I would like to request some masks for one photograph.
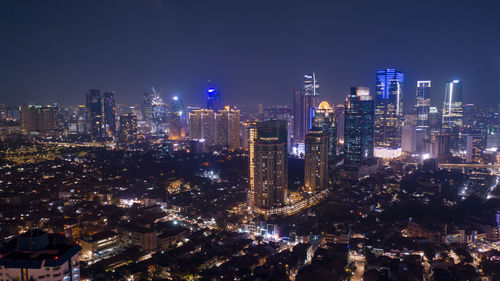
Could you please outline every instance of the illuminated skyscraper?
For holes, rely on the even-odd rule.
[[[314,193],[327,187],[328,177],[328,168],[329,136],[323,132],[322,128],[316,128],[309,131],[305,139],[305,167],[304,180],[305,190],[308,192]]]
[[[111,138],[115,136],[116,134],[116,110],[114,92],[112,91],[108,91],[110,92],[104,92],[102,97],[103,101],[103,109],[104,117],[103,115],[104,123],[105,135],[107,138]]]
[[[87,112],[87,128],[92,140],[99,140],[103,138],[105,133],[103,105],[101,91],[95,89],[91,89],[87,94],[86,104]]]
[[[258,211],[274,208],[278,208],[284,206],[288,182],[287,127],[286,121],[278,120],[270,120],[272,121],[258,122],[256,125],[256,134],[254,144],[254,160],[250,164],[250,177],[254,176],[253,196],[254,206]]]
[[[156,91],[153,87],[151,92],[145,92],[143,96],[142,111],[143,120],[145,121],[148,126],[149,131],[153,133],[162,133],[166,131],[167,113],[167,105],[163,101],[161,95],[161,91]]]
[[[374,154],[373,136],[374,132],[374,103],[373,99],[370,95],[368,87],[352,87],[346,100],[345,111],[345,116],[344,151],[344,164],[352,166],[359,166],[368,160],[373,158]]]
[[[219,90],[218,90],[211,85],[211,81],[209,81],[209,86],[207,90],[207,109],[210,109],[215,111],[219,109],[221,109],[220,102],[221,102],[221,98]]]
[[[294,117],[294,142],[303,142],[308,130],[312,128],[312,121],[313,113],[314,109],[318,107],[319,103],[319,83],[314,72],[312,75],[308,74],[304,75],[304,81],[302,86],[298,89],[294,89],[294,107],[293,111]]]
[[[447,81],[445,88],[445,97],[443,105],[442,116],[442,128],[449,132],[454,134],[458,134],[459,129],[462,127],[463,121],[462,91],[462,82],[459,80],[455,80],[451,81]]]
[[[417,81],[416,99],[415,112],[417,115],[417,129],[426,130],[429,128],[429,119],[430,101],[430,97],[431,81]]]
[[[213,110],[205,109],[201,109],[199,110],[195,110],[189,114],[189,122],[188,120],[189,128],[189,138],[192,140],[204,140],[204,143],[208,146],[212,146],[216,144],[215,133],[215,115]]]
[[[332,159],[336,155],[337,145],[337,132],[335,114],[334,110],[326,101],[322,101],[319,105],[314,111],[313,123],[312,130],[316,131],[320,130],[327,136],[328,140],[328,150],[327,148],[328,155],[328,159]],[[306,146],[306,152],[307,150],[307,144]]]
[[[43,135],[60,130],[59,123],[59,108],[56,106],[25,105],[24,105],[19,107],[20,115],[20,123],[22,132],[30,133],[35,132]]]
[[[133,114],[129,113],[124,113],[120,115],[119,139],[123,142],[131,142],[135,140],[137,132],[137,116]]]
[[[219,110],[215,115],[215,123],[216,121],[215,130],[215,136],[217,145],[230,148],[235,149],[240,147],[240,137],[239,133],[240,131],[239,127],[240,115],[240,111],[235,109],[231,109],[228,105],[223,110]]]
[[[169,133],[169,138],[172,140],[180,140],[186,136],[187,118],[186,109],[183,102],[178,96],[173,96],[170,105],[170,109],[168,113]]]
[[[403,92],[404,74],[400,71],[392,69],[377,70],[376,81],[375,114],[374,143],[376,156],[384,157],[393,157],[398,156],[401,152],[401,137],[403,102]]]

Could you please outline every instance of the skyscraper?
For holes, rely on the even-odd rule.
[[[123,142],[130,142],[134,141],[137,133],[137,116],[131,113],[124,113],[120,115],[119,139]]]
[[[463,123],[463,117],[462,94],[462,82],[459,80],[454,80],[452,81],[447,81],[445,87],[445,97],[443,105],[442,116],[442,128],[447,131],[453,134],[457,134]]]
[[[222,108],[221,107],[220,105],[221,99],[220,94],[219,90],[218,90],[211,85],[211,81],[209,81],[209,86],[207,90],[207,109],[210,109],[215,111]]]
[[[216,144],[215,133],[215,115],[213,110],[205,109],[198,109],[200,110],[195,110],[189,114],[189,122],[188,120],[189,128],[189,138],[192,140],[204,140],[204,143],[208,146],[212,146]]]
[[[167,114],[167,105],[163,101],[161,95],[161,91],[156,91],[153,87],[152,92],[145,92],[143,96],[142,113],[143,119],[146,123],[150,132],[153,133],[162,133],[166,130]]]
[[[87,129],[91,136],[92,140],[99,140],[103,138],[105,130],[104,125],[104,115],[102,103],[102,99],[101,90],[91,89],[87,94],[86,98],[87,118]]]
[[[416,99],[415,112],[417,115],[417,129],[423,130],[427,130],[429,127],[429,121],[430,99],[430,95],[431,81],[417,81]]]
[[[24,105],[19,107],[20,115],[20,119],[21,131],[28,133],[36,132],[42,135],[45,135],[49,133],[60,129],[59,124],[59,108],[56,106],[25,105]]]
[[[322,128],[315,128],[310,130],[305,139],[305,161],[304,180],[305,190],[308,192],[314,193],[327,187],[328,177],[328,168],[329,136],[323,132]]]
[[[256,134],[254,144],[254,160],[250,168],[250,174],[252,177],[252,169],[254,174],[254,206],[256,210],[261,212],[267,209],[278,208],[284,206],[288,183],[287,134],[287,126],[286,121],[278,120],[273,120],[269,121],[256,123]]]
[[[187,118],[186,109],[183,102],[178,96],[173,96],[170,105],[170,109],[168,113],[169,133],[169,138],[173,140],[178,140],[184,138],[186,135],[186,128]]]
[[[111,138],[115,136],[116,134],[116,110],[114,92],[112,91],[108,91],[103,93],[103,98],[102,96],[103,104],[103,111],[104,115],[103,117],[104,123],[105,135],[107,138]]]
[[[344,164],[352,166],[359,166],[368,160],[373,158],[374,152],[373,136],[374,132],[374,103],[373,99],[370,95],[368,87],[352,87],[346,100],[345,111],[345,116],[344,151]]]
[[[313,112],[315,108],[319,106],[319,84],[315,74],[316,73],[304,75],[304,81],[301,87],[294,90],[294,142],[303,142],[308,131],[308,130],[312,128],[312,122]]]
[[[401,137],[403,101],[403,92],[404,74],[400,71],[392,69],[377,70],[376,81],[375,116],[374,142],[375,150],[375,155],[385,158],[398,157],[401,152]]]
[[[337,146],[337,132],[335,114],[334,110],[326,101],[322,101],[319,105],[314,111],[313,123],[312,130],[320,130],[327,136],[328,140],[328,147],[327,151],[328,155],[328,159],[333,159],[336,154]],[[307,151],[307,144],[306,149]]]

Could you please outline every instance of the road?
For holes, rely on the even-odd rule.
[[[364,270],[366,262],[364,255],[356,254],[357,253],[352,253],[351,256],[351,261],[355,262],[356,267],[356,271],[354,272],[352,280],[355,281],[363,281]]]

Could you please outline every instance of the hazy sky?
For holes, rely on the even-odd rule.
[[[320,81],[322,99],[337,103],[342,102],[349,86],[360,85],[373,87],[377,68],[396,67],[407,74],[406,90],[407,104],[413,103],[416,80],[433,80],[433,104],[443,103],[444,80],[464,79],[464,98],[466,102],[487,105],[497,101],[500,73],[500,0],[327,0],[323,1],[263,0],[176,0],[59,0],[0,0],[0,102],[11,105],[23,103],[58,103],[63,104],[84,103],[85,93],[91,88],[115,90],[118,103],[139,103],[144,91],[152,87],[163,88],[168,95],[178,94],[189,103],[204,103],[207,80],[212,79],[221,91],[223,102],[227,104],[254,102],[275,103],[291,103],[292,89],[300,84],[304,73],[315,71]]]

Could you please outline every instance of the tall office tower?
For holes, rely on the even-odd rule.
[[[132,142],[135,140],[137,133],[137,116],[131,113],[123,113],[122,115],[121,113],[119,120],[120,124],[119,131],[119,140],[123,142]]]
[[[340,104],[335,107],[335,115],[337,138],[337,153],[339,153],[342,151],[344,143],[345,122],[345,106],[346,105]]]
[[[294,89],[294,142],[303,142],[308,131],[308,130],[312,128],[312,120],[314,108],[318,107],[319,103],[319,84],[316,78],[315,73],[311,74],[313,75],[307,74],[305,75],[303,85],[298,89]]]
[[[104,120],[103,104],[101,92],[100,90],[92,89],[87,93],[86,105],[87,111],[87,128],[92,140],[101,140],[104,136],[105,133]]]
[[[32,132],[36,132],[42,135],[46,135],[47,134],[61,129],[61,126],[59,126],[59,108],[56,106],[23,105],[19,108],[20,114],[21,131],[29,133]]]
[[[169,138],[172,140],[179,140],[185,137],[186,135],[187,119],[186,108],[183,102],[178,96],[173,96],[170,105],[170,109],[168,113],[169,133]]]
[[[366,161],[372,159],[374,154],[374,145],[373,141],[374,127],[374,103],[373,99],[370,95],[368,87],[352,87],[346,100],[345,111],[345,122],[344,145],[344,164],[351,166],[360,166]]]
[[[329,135],[325,134],[321,128],[315,128],[310,130],[305,139],[305,168],[304,179],[305,189],[307,192],[314,193],[327,187],[328,177],[328,167],[329,145]]]
[[[215,133],[215,115],[213,110],[205,109],[201,109],[197,110],[193,110],[189,115],[189,136],[191,140],[204,140],[204,143],[208,146],[212,146],[216,144]]]
[[[103,93],[103,105],[104,121],[105,135],[107,138],[111,138],[116,135],[116,110],[114,92],[112,91],[108,91]]]
[[[484,135],[480,134],[477,134],[473,135],[467,135],[466,138],[466,162],[470,162],[481,163],[483,162],[483,153],[485,149],[485,140]]]
[[[209,81],[209,86],[207,90],[207,109],[210,109],[215,111],[219,109],[221,109],[221,96],[219,90],[218,90],[211,85],[211,81]]]
[[[401,134],[403,111],[403,92],[404,74],[400,71],[392,69],[377,70],[376,81],[375,116],[374,144],[375,148],[375,156],[385,158],[391,158],[399,156],[401,152]]]
[[[463,106],[463,111],[462,126],[463,130],[462,132],[466,134],[472,134],[476,133],[479,129],[480,125],[479,127],[480,120],[477,120],[478,114],[478,112],[476,112],[476,108],[474,104],[466,104],[464,105]]]
[[[443,105],[442,116],[442,128],[447,131],[453,134],[458,134],[459,130],[463,124],[462,88],[462,81],[458,80],[454,80],[452,81],[447,81],[445,87],[445,97]]]
[[[426,130],[429,128],[429,117],[430,101],[430,97],[431,81],[417,81],[416,99],[415,112],[417,115],[417,129]]]
[[[161,91],[156,91],[153,87],[152,92],[145,92],[142,105],[142,113],[143,119],[148,127],[150,132],[155,133],[162,133],[166,131],[167,115],[167,105],[163,101],[161,97]]]
[[[288,180],[287,130],[287,126],[286,121],[278,120],[272,120],[270,121],[258,122],[256,125],[256,134],[254,144],[254,160],[250,168],[250,176],[252,176],[252,169],[254,174],[254,193],[253,191],[255,209],[263,211],[269,209],[283,207],[285,202]]]
[[[288,125],[287,129],[288,133],[288,149],[289,153],[291,152],[293,135],[293,121],[292,109],[288,106],[284,105],[286,106],[275,106],[269,107],[264,110],[265,118],[265,120],[286,120]]]
[[[442,117],[437,107],[430,107],[429,112],[429,130],[432,132],[437,132],[441,130],[442,122]]]
[[[335,115],[334,110],[325,100],[314,110],[313,125],[311,130],[320,130],[328,137],[328,159],[332,160],[336,154],[337,144],[337,132]],[[307,143],[306,145],[306,153],[307,151]]]
[[[77,130],[78,134],[84,134],[86,131],[86,109],[85,105],[79,105],[77,111],[76,115],[77,117]]]
[[[417,130],[421,130],[422,129],[418,129],[414,126],[410,125],[404,125],[402,129],[402,151],[408,153],[412,154],[417,152]]]

